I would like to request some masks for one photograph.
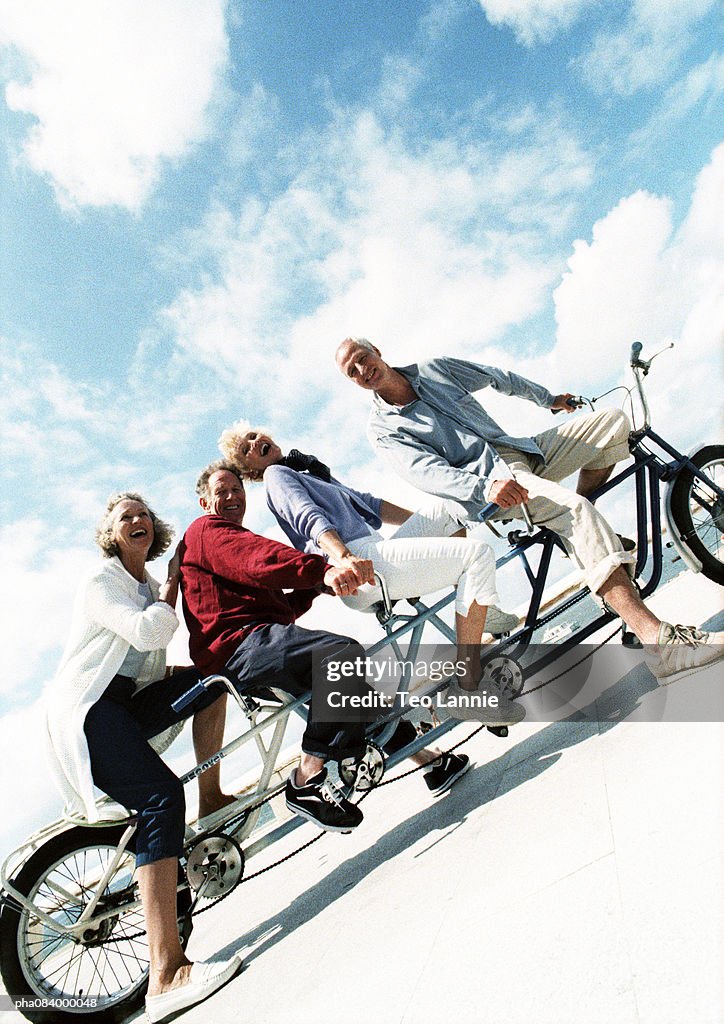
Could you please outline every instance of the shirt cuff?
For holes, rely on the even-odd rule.
[[[491,502],[490,492],[494,483],[501,480],[513,479],[513,475],[507,464],[500,460],[495,463],[489,475],[485,478],[484,485],[484,495],[486,502]]]

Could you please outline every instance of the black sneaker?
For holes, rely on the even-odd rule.
[[[311,778],[303,785],[297,786],[294,781],[294,770],[287,781],[285,793],[287,807],[295,813],[311,821],[324,830],[342,832],[349,832],[360,824],[364,817],[358,806],[347,800],[331,780],[327,779],[327,771],[324,767],[319,773]]]
[[[436,796],[442,794],[452,787],[458,779],[466,773],[470,767],[470,760],[466,755],[444,754],[430,765],[424,773],[425,781],[430,792]]]

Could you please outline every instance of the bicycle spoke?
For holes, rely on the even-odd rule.
[[[50,941],[50,947],[44,956],[35,957],[34,962],[37,967],[39,967],[51,956],[58,951],[60,947],[59,944],[64,937],[60,935]],[[42,948],[49,944],[47,940],[39,942]],[[55,946],[51,945],[55,941]]]
[[[100,885],[116,855],[116,847],[112,844],[89,842],[88,846],[68,848],[63,858],[48,866],[29,895],[37,909],[63,927],[75,925],[93,900],[97,910],[83,924],[86,942],[76,933],[54,932],[51,925],[31,911],[25,912],[21,921],[19,951],[33,989],[37,994],[70,997],[92,997],[98,1000],[98,1011],[111,1008],[141,989],[147,978],[149,959],[142,909],[131,906],[136,900],[134,885],[135,859],[126,852],[101,890]]]

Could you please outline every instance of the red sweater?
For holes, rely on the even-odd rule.
[[[289,624],[310,608],[329,564],[320,556],[300,553],[288,546],[260,536],[218,515],[203,515],[189,526],[182,541],[181,582],[184,615],[190,634],[190,655],[198,670],[204,675],[223,671],[225,664],[248,633],[260,625],[274,623]]]

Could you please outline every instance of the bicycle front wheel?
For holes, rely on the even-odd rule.
[[[127,850],[120,857],[104,887],[96,909],[81,932],[59,933],[33,910],[4,905],[0,917],[0,968],[5,987],[12,996],[23,997],[22,1013],[31,1020],[49,1021],[49,1006],[54,1006],[53,1021],[119,1021],[141,1007],[147,986],[149,957],[142,909],[131,907],[138,897],[135,876],[135,855]],[[32,855],[13,881],[13,886],[58,925],[69,925],[79,920],[116,854],[125,825],[102,828],[77,827],[53,837]],[[189,892],[179,892],[179,913],[189,908]]]
[[[670,505],[672,517],[682,540],[701,563],[704,575],[724,586],[724,500],[711,487],[688,471],[684,469],[673,482]],[[719,489],[724,489],[724,445],[710,445],[701,449],[691,457],[692,461]]]

